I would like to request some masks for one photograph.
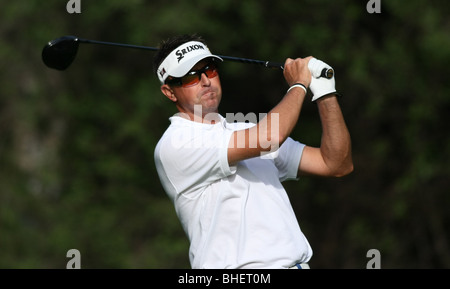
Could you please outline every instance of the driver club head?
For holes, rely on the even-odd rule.
[[[79,42],[77,37],[73,36],[64,36],[53,40],[47,43],[42,52],[42,59],[46,66],[55,69],[60,70],[64,70],[68,68],[75,58],[78,50]]]

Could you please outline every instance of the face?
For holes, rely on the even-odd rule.
[[[171,100],[176,104],[177,108],[180,112],[185,113],[194,121],[194,106],[200,105],[202,109],[202,113],[201,117],[204,118],[207,113],[217,113],[219,104],[220,104],[222,93],[219,75],[214,76],[210,78],[205,73],[201,73],[200,81],[196,84],[185,87],[175,85],[167,84],[161,85],[161,91]],[[211,63],[211,60],[206,59],[199,62],[194,66],[188,74],[193,74],[193,72],[203,69]],[[198,113],[200,109],[196,108],[195,112]]]

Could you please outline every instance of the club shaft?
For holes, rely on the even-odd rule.
[[[157,51],[160,49],[153,47],[143,46],[127,44],[120,43],[108,42],[93,40],[85,39],[81,38],[77,38],[78,42],[83,43],[93,44],[97,44],[104,45],[121,47],[130,48],[148,50],[153,51]]]
[[[217,55],[225,60],[237,62],[244,63],[259,65],[269,68],[276,68],[283,69],[283,64],[275,62],[258,60],[228,56]],[[81,43],[96,44],[112,46],[130,48],[140,49],[153,51],[157,51],[160,49],[153,47],[143,46],[127,44],[110,42],[100,41],[81,38],[77,38],[77,41]]]
[[[258,60],[243,58],[229,56],[217,55],[220,57],[225,60],[233,61],[238,62],[251,64],[260,65],[269,68],[274,68],[283,69],[283,64],[281,63],[274,62],[270,61],[266,61]]]
[[[251,59],[241,58],[229,56],[217,55],[220,57],[225,60],[233,61],[237,62],[253,64],[263,66],[269,68],[279,69],[284,70],[284,65],[285,64],[276,62],[268,61],[264,61]],[[329,69],[325,68],[321,71],[320,77],[331,79],[332,78],[334,74],[334,70],[330,68]]]

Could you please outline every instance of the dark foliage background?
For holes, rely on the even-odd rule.
[[[160,93],[158,80],[152,73],[152,52],[81,44],[75,63],[63,73],[45,67],[41,60],[41,51],[46,42],[63,35],[71,35],[98,40],[155,46],[163,39],[179,33],[199,33],[207,40],[212,51],[219,54],[282,62],[287,57],[303,57],[312,55],[329,63],[336,69],[337,88],[344,96],[340,101],[352,136],[355,168],[352,174],[340,179],[304,178],[285,184],[303,230],[312,244],[314,255],[310,263],[312,268],[365,268],[367,261],[366,252],[373,248],[381,251],[381,268],[450,268],[449,162],[450,158],[448,66],[450,62],[450,25],[448,3],[436,0],[426,1],[381,0],[381,14],[369,14],[366,10],[367,1],[286,0],[282,1],[230,0],[173,1],[115,0],[93,1],[81,0],[82,14],[69,14],[66,10],[67,1],[2,1],[0,25],[0,268],[66,268],[66,252],[73,247],[81,251],[82,268],[188,268],[188,243],[169,200],[162,189],[154,167],[153,150],[176,108]],[[221,113],[266,112],[280,100],[287,88],[280,71],[232,63],[223,63],[221,73],[224,94]],[[319,145],[321,130],[316,105],[307,101],[292,137],[310,145]]]

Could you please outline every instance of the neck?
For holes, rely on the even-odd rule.
[[[221,117],[220,116],[217,109],[211,112],[205,111],[202,107],[201,105],[196,105],[194,106],[194,110],[193,112],[189,111],[183,111],[179,109],[178,117],[179,116],[185,118],[192,121],[207,124],[214,124],[220,122]]]

